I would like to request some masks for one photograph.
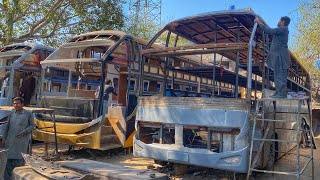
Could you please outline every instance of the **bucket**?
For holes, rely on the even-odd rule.
[[[7,161],[8,150],[6,149],[0,149],[0,180],[4,179],[3,178],[6,165]]]

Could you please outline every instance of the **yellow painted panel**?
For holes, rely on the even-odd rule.
[[[72,145],[93,149],[100,149],[100,128],[96,131],[91,133],[75,134],[63,134],[57,133],[57,140],[59,144],[63,144]],[[37,129],[32,132],[32,135],[33,139],[46,142],[55,142],[54,137],[54,133]]]
[[[115,133],[123,146],[124,146],[126,139],[125,135],[126,131],[126,126],[124,126],[122,125],[121,124],[125,123],[123,119],[109,118],[108,118],[111,125]],[[119,121],[120,125],[120,127],[117,125]]]
[[[89,127],[89,123],[66,123],[56,122],[56,129],[57,133],[69,134],[73,134]],[[50,132],[54,132],[53,127],[54,123],[49,121],[42,121],[35,118],[34,121],[37,127],[40,129]]]
[[[134,130],[134,132],[129,136],[124,145],[124,148],[131,147],[133,146],[133,138],[136,133],[136,130]]]

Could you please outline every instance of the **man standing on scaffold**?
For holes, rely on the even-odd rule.
[[[268,55],[267,59],[267,63],[268,67],[274,70],[274,80],[276,92],[270,97],[277,98],[287,98],[286,92],[288,72],[290,65],[290,57],[288,49],[288,37],[289,33],[288,26],[290,23],[290,18],[286,16],[280,18],[277,28],[270,28],[263,25],[261,21],[257,17],[253,22],[258,23],[260,28],[267,34],[272,36],[272,41]]]

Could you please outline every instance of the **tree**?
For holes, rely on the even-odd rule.
[[[144,39],[149,40],[160,30],[161,26],[161,25],[153,20],[150,19],[150,20],[145,21],[141,19],[135,19],[132,21],[128,20],[127,27],[126,25],[125,31],[131,34],[136,37],[139,37]]]
[[[39,40],[51,45],[55,45],[59,44],[67,38],[74,35],[90,31],[106,29],[119,29],[123,26],[124,18],[122,8],[123,0],[41,0],[3,0],[0,4],[0,46],[7,45],[8,44],[33,40]]]
[[[320,0],[300,0],[299,5],[298,11],[299,17],[298,21],[296,23],[296,33],[294,34],[295,42],[293,45],[294,52],[299,59],[303,66],[306,68],[310,75],[312,83],[313,98],[316,98],[317,101],[320,102],[320,95],[319,91],[320,79],[320,72],[315,66],[315,61],[319,60],[320,54]]]

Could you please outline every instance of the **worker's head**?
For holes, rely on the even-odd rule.
[[[13,100],[13,105],[16,111],[21,111],[23,109],[24,103],[24,99],[21,97],[15,97]]]
[[[109,79],[106,80],[106,85],[112,85],[112,81]]]
[[[290,23],[290,18],[286,16],[282,17],[281,17],[278,23],[278,27],[285,27],[289,25]]]

